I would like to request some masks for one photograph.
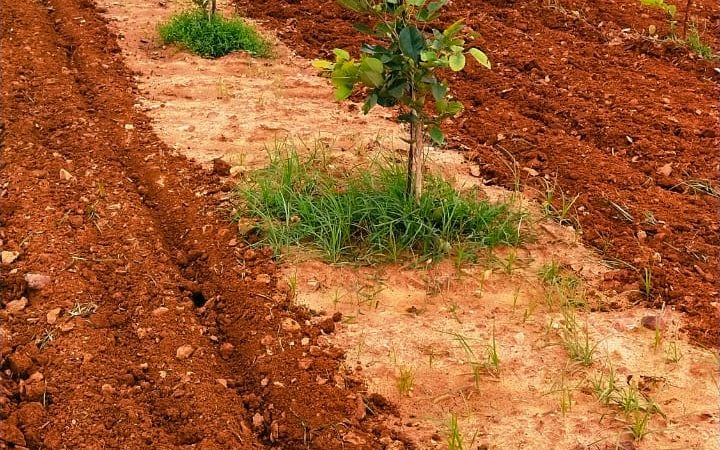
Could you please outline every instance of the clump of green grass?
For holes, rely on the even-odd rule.
[[[268,56],[270,52],[270,45],[256,30],[239,18],[226,18],[217,13],[209,18],[206,12],[199,10],[180,12],[159,27],[159,34],[165,44],[177,44],[187,48],[194,53],[206,58],[216,58],[236,51],[243,50],[255,56]]]
[[[427,177],[423,195],[418,202],[406,193],[405,181],[406,169],[401,165],[377,161],[365,167],[333,175],[326,159],[313,155],[301,157],[295,150],[275,151],[268,167],[255,173],[252,181],[241,186],[239,190],[243,205],[238,212],[239,216],[248,215],[257,219],[263,232],[261,243],[269,244],[277,251],[289,246],[302,244],[316,248],[331,262],[347,261],[360,262],[395,261],[407,257],[437,260],[458,251],[467,252],[470,245],[478,249],[504,245],[520,244],[523,214],[507,203],[492,203],[479,199],[476,192],[459,193],[446,181],[431,175]]]
[[[690,49],[704,59],[713,59],[715,56],[711,47],[704,43],[697,28],[693,26],[687,36],[687,43]]]

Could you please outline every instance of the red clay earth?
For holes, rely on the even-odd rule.
[[[719,345],[718,266],[720,253],[719,198],[694,191],[683,182],[691,180],[712,180],[717,191],[720,171],[718,88],[720,62],[701,59],[680,45],[647,38],[648,25],[655,25],[662,36],[669,30],[662,13],[642,6],[635,0],[598,2],[584,1],[553,1],[471,0],[449,4],[445,24],[461,18],[482,36],[472,44],[486,51],[494,66],[490,72],[471,62],[465,72],[452,76],[453,92],[467,109],[448,125],[450,147],[466,151],[467,157],[478,162],[485,178],[507,187],[513,184],[509,154],[514,159],[526,190],[542,198],[545,188],[542,178],[557,182],[556,198],[580,195],[575,205],[584,240],[618,267],[607,275],[602,287],[608,291],[629,292],[630,299],[658,308],[664,303],[688,315],[687,333],[695,342],[712,346]],[[353,29],[351,24],[362,19],[331,2],[316,0],[262,2],[237,0],[237,10],[277,31],[279,37],[306,58],[327,57],[335,46],[355,51],[367,38]],[[720,52],[720,9],[714,0],[694,1],[691,16],[696,17],[705,42]],[[648,299],[640,294],[641,280],[646,268],[652,272],[652,293]],[[678,17],[682,17],[685,2],[680,3]],[[630,214],[626,218],[613,203]]]
[[[289,287],[277,279],[275,265],[267,254],[244,247],[229,221],[231,182],[216,173],[211,174],[183,158],[174,156],[153,133],[149,120],[134,108],[134,86],[115,39],[90,2],[85,0],[1,1],[0,6],[2,100],[0,131],[0,244],[5,258],[0,269],[0,449],[224,449],[277,448],[369,449],[404,448],[399,436],[382,425],[394,413],[381,396],[368,396],[358,375],[342,368],[342,351],[331,346],[324,335],[334,330],[334,320],[292,306]]]

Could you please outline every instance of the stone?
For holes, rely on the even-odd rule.
[[[265,273],[257,275],[255,281],[259,283],[265,284],[269,284],[271,282],[271,278],[269,274],[263,274]]]
[[[193,353],[195,349],[194,349],[192,345],[187,344],[178,348],[176,352],[176,358],[180,360],[183,360],[189,358]]]
[[[151,314],[156,317],[158,317],[167,313],[170,310],[166,307],[158,307],[153,310]]]
[[[33,364],[32,360],[29,356],[20,353],[16,353],[8,357],[9,366],[11,371],[15,376],[22,377],[28,375],[32,368]]]
[[[311,358],[301,358],[298,362],[298,367],[302,370],[307,370],[311,367],[312,363],[313,362]]]
[[[43,374],[39,372],[35,372],[26,380],[21,380],[19,388],[21,399],[25,401],[41,401],[45,395],[47,386],[46,385]]]
[[[657,330],[663,330],[666,328],[666,324],[665,320],[661,317],[656,315],[649,316],[645,316],[641,319],[641,323],[643,327],[647,328],[654,331]]]
[[[222,176],[229,176],[231,167],[227,162],[220,158],[216,158],[212,160],[213,166],[212,172],[217,175]]]
[[[252,424],[254,428],[258,429],[263,426],[264,418],[260,413],[255,413],[252,419]]]
[[[668,163],[658,168],[656,171],[659,175],[664,175],[662,176],[669,177],[671,174],[673,169],[671,163]]]
[[[234,346],[231,342],[226,342],[221,345],[219,350],[220,354],[223,359],[227,359],[230,357],[234,350]]]
[[[7,303],[5,308],[7,313],[12,315],[17,314],[24,310],[28,304],[28,300],[24,297]]]
[[[301,330],[301,327],[299,323],[295,320],[291,318],[284,318],[282,321],[281,326],[284,331],[289,332],[296,332]]]
[[[36,273],[27,273],[24,278],[27,284],[28,288],[36,290],[40,290],[47,286],[51,282],[51,277],[47,275]]]
[[[4,264],[11,264],[16,261],[20,254],[19,252],[11,251],[3,251],[1,252],[0,253],[0,261]]]
[[[60,169],[59,174],[60,179],[66,181],[71,181],[75,179],[74,175],[73,175],[68,171],[64,169]]]

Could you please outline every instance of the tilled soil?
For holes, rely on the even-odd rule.
[[[703,60],[674,42],[648,38],[646,29],[653,24],[662,36],[669,28],[661,12],[643,7],[635,0],[592,2],[581,0],[562,2],[536,0],[528,2],[472,0],[452,3],[447,9],[447,22],[461,18],[482,36],[472,44],[486,50],[495,66],[490,72],[471,63],[464,73],[452,75],[453,91],[467,110],[447,125],[451,147],[464,150],[469,158],[478,162],[486,181],[512,187],[514,180],[510,155],[517,163],[516,171],[529,191],[543,199],[547,184],[557,184],[553,199],[558,207],[563,193],[567,200],[579,195],[572,212],[585,240],[618,268],[605,276],[604,289],[627,293],[632,300],[656,307],[665,304],[687,314],[689,321],[686,331],[696,343],[718,346],[718,262],[720,254],[719,199],[688,186],[692,180],[710,180],[717,192],[720,167],[717,61]],[[335,46],[355,51],[366,38],[351,27],[360,18],[341,9],[336,3],[317,0],[266,2],[236,0],[239,12],[264,22],[301,55],[311,58],[326,57]],[[717,52],[720,48],[720,9],[716,1],[693,2],[692,16],[699,22],[702,38]],[[645,269],[652,274],[652,295],[640,295]],[[678,17],[684,16],[684,2],[680,2]]]
[[[382,425],[393,409],[379,396],[366,396],[361,378],[342,367],[342,351],[331,346],[324,335],[333,332],[336,318],[319,317],[292,305],[290,288],[277,279],[276,266],[267,254],[243,247],[229,221],[231,183],[221,176],[227,169],[219,164],[212,174],[170,151],[153,133],[148,119],[135,108],[132,75],[124,66],[116,40],[90,2],[79,0],[12,2],[1,0],[0,5],[2,104],[0,127],[0,246],[3,252],[0,287],[0,448],[61,449],[292,448],[403,448],[394,432]]]

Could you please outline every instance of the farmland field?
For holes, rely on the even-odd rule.
[[[720,59],[702,57],[680,41],[660,38],[669,32],[666,14],[635,1],[451,1],[438,27],[462,19],[479,34],[471,44],[489,54],[491,71],[470,62],[464,72],[448,74],[453,93],[466,110],[443,124],[448,144],[428,150],[428,168],[466,191],[523,208],[522,242],[464,257],[459,251],[445,261],[405,261],[377,264],[332,264],[302,246],[278,249],[256,244],[264,230],[245,213],[237,189],[250,187],[254,171],[268,165],[268,150],[309,149],[328,158],[322,169],[347,175],[378,155],[402,157],[404,132],[389,109],[362,116],[356,104],[337,105],[328,83],[309,63],[339,47],[355,53],[365,39],[351,26],[364,18],[325,0],[221,1],[220,11],[248,18],[273,45],[272,57],[259,59],[240,53],[209,61],[159,41],[157,25],[193,5],[180,1],[47,0],[28,2],[0,2],[0,449],[508,449],[714,449],[719,445],[720,225]],[[720,9],[716,1],[695,0],[689,17],[704,44],[720,52]]]

